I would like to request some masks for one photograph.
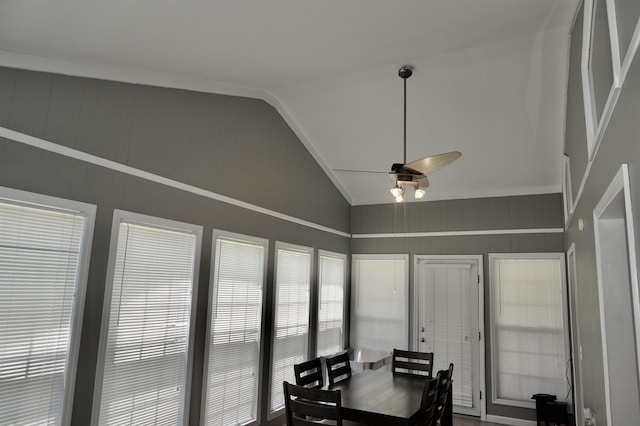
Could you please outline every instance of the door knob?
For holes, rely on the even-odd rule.
[[[425,342],[425,338],[423,336],[420,340],[421,343],[424,343]]]

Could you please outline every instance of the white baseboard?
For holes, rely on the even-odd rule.
[[[506,417],[487,414],[486,419],[487,422],[497,423],[506,425],[517,426],[536,426],[536,421],[530,420],[526,420],[515,418]]]

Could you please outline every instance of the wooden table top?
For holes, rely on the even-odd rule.
[[[372,370],[366,370],[353,376],[349,379],[335,384],[329,388],[335,390],[339,389],[341,393],[343,412],[344,418],[372,425],[408,425],[416,416],[420,407],[421,397],[425,379],[420,377],[400,376],[394,376],[390,371]]]

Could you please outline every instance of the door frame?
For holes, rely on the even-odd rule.
[[[606,415],[607,424],[612,424],[613,410],[612,412],[611,389],[608,354],[609,346],[607,339],[607,323],[606,314],[611,308],[605,301],[605,288],[602,255],[602,244],[600,228],[600,219],[604,220],[609,207],[621,196],[625,207],[619,213],[622,217],[615,219],[625,219],[624,232],[626,239],[626,244],[627,251],[625,260],[628,267],[627,278],[632,299],[632,309],[636,357],[635,361],[640,375],[640,291],[638,280],[638,270],[636,262],[636,256],[635,235],[628,165],[622,163],[619,169],[600,199],[593,211],[593,219],[597,276],[599,305],[599,314],[602,352]],[[638,383],[640,376],[633,378]]]
[[[572,377],[573,381],[572,385],[574,417],[577,425],[584,425],[584,415],[583,411],[584,407],[582,361],[582,351],[580,331],[579,310],[579,302],[575,243],[572,242],[566,255],[567,269],[567,278],[570,328],[571,337],[570,341],[571,345],[572,369]]]
[[[418,266],[419,260],[427,260],[436,262],[463,263],[450,261],[465,261],[465,263],[470,263],[475,262],[477,266],[478,282],[478,316],[477,320],[479,333],[478,347],[480,359],[479,362],[479,385],[480,399],[479,397],[480,418],[482,421],[486,420],[486,407],[485,352],[485,338],[486,332],[484,322],[484,270],[483,255],[413,255],[413,289],[412,293],[413,299],[413,314],[411,340],[410,349],[415,349],[419,336],[419,301]]]

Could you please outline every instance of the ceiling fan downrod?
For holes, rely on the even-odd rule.
[[[403,79],[404,89],[404,96],[403,119],[403,164],[407,163],[406,147],[407,145],[406,138],[407,130],[406,132],[407,114],[407,79],[411,76],[413,71],[413,67],[408,65],[404,65],[399,70],[399,76]]]

